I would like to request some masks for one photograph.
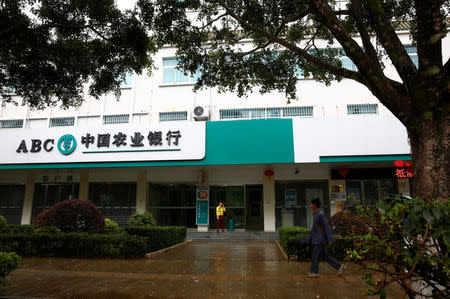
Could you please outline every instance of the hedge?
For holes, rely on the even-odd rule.
[[[13,252],[0,252],[0,280],[4,280],[7,275],[12,271],[19,267],[21,260],[20,256]]]
[[[148,251],[147,238],[139,236],[134,236],[126,234],[104,234],[82,233],[60,233],[56,234],[46,233],[19,233],[17,234],[0,234],[0,251],[14,251],[23,256],[40,256],[63,257],[109,257],[113,258],[124,257],[143,257]]]
[[[299,227],[281,227],[278,229],[280,237],[280,242],[286,251],[289,257],[297,257],[297,260],[307,260],[311,258],[312,252],[312,246],[308,245],[302,245],[300,241],[309,237],[310,229]],[[351,238],[349,237],[334,236],[336,241],[332,245],[327,247],[327,251],[334,257],[339,260],[345,260],[347,250],[353,250],[353,243]]]
[[[176,226],[148,226],[130,226],[125,228],[126,232],[131,235],[146,237],[148,244],[147,243],[148,252],[156,251],[185,241],[186,237],[186,227]]]

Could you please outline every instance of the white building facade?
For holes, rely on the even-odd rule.
[[[245,99],[229,93],[219,93],[214,89],[206,89],[193,93],[192,88],[198,74],[186,76],[176,69],[175,49],[167,47],[159,51],[154,58],[157,68],[151,76],[130,74],[124,82],[120,99],[108,94],[97,100],[87,97],[81,108],[64,110],[57,108],[34,110],[25,106],[3,105],[0,109],[0,135],[4,143],[0,151],[0,212],[11,223],[29,224],[42,211],[57,202],[70,198],[91,199],[106,216],[124,226],[133,212],[150,210],[160,225],[181,225],[202,230],[215,227],[215,207],[219,201],[223,201],[237,229],[273,231],[283,225],[311,226],[309,200],[317,197],[321,199],[325,213],[329,216],[344,208],[354,209],[361,205],[372,205],[388,193],[410,194],[413,175],[409,143],[405,127],[361,84],[345,79],[327,87],[308,78],[300,79],[298,83],[299,100],[289,104],[282,93],[259,94],[256,90]],[[398,33],[413,59],[418,58],[407,31]],[[445,61],[449,56],[449,41],[447,37],[443,44]],[[197,188],[206,188],[209,197],[198,198]],[[388,64],[385,72],[396,79],[394,68]],[[199,202],[208,199],[206,212],[200,209]],[[347,59],[343,64],[350,68],[355,67]]]

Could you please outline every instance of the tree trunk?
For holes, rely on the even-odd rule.
[[[415,119],[407,130],[410,138],[414,171],[414,187],[413,196],[428,200],[435,200],[442,201],[450,198],[450,150],[449,146],[450,140],[450,115],[445,115],[439,119],[424,120],[423,111],[417,111],[417,114],[412,118]]]

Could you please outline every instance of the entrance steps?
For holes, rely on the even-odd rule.
[[[270,241],[279,240],[278,232],[251,231],[235,231],[231,232],[227,231],[218,233],[214,230],[206,232],[188,231],[186,238],[187,240],[198,241],[259,241]]]

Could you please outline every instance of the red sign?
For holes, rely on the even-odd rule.
[[[410,178],[414,176],[413,165],[410,161],[399,160],[395,160],[397,161],[394,161],[394,164],[397,169],[395,170],[395,174],[397,178]]]

